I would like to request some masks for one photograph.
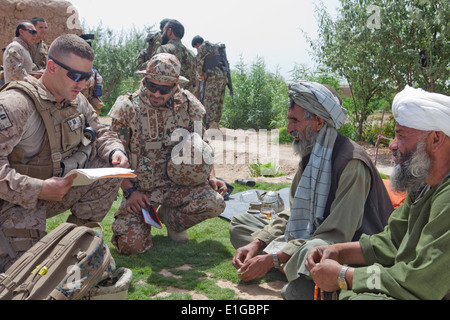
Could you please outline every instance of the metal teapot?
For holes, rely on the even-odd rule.
[[[258,196],[259,201],[263,204],[261,205],[266,207],[269,206],[277,213],[283,211],[285,207],[284,202],[284,201],[278,192],[272,191],[266,191],[261,194],[256,190],[255,190]]]

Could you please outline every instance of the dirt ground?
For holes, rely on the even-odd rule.
[[[211,143],[215,150],[215,170],[216,176],[222,178],[228,182],[233,182],[237,179],[251,179],[257,181],[276,183],[290,183],[297,170],[300,158],[294,154],[291,144],[278,145],[273,143],[277,132],[257,132],[250,130],[239,130],[221,129],[214,131],[210,131]],[[224,281],[217,281],[217,285],[223,288],[234,290],[240,298],[250,300],[281,300],[280,291],[286,283],[282,281],[277,281],[260,284],[236,284]],[[374,146],[362,145],[375,163],[375,153],[376,155],[376,164],[379,171],[389,176],[393,167],[391,163],[392,157],[390,151],[386,148],[382,148],[377,151]],[[279,173],[285,174],[278,177],[252,177],[247,164],[257,162],[264,164],[270,162],[275,164]],[[208,300],[206,296],[197,293],[175,288],[168,288],[158,296],[164,297],[176,292],[185,292],[190,294],[194,300]],[[166,270],[160,272],[165,276],[178,277]],[[102,118],[102,122],[106,125],[110,124],[110,118]],[[192,268],[187,265],[180,268]],[[254,146],[259,146],[258,150]]]
[[[249,300],[281,300],[280,291],[286,283],[280,280],[258,284],[254,283],[246,284],[241,283],[237,284],[227,281],[218,280],[215,284],[224,289],[230,289],[234,291],[239,298]],[[187,293],[191,295],[193,300],[209,300],[209,298],[202,294],[197,293],[194,291],[190,291],[172,287],[167,287],[165,291],[158,294],[154,297],[164,298],[174,293]],[[162,269],[159,273],[166,277],[171,277],[177,279],[182,277],[175,275],[166,269]],[[189,265],[185,265],[178,268],[180,270],[189,270],[193,267]]]
[[[216,153],[215,171],[217,176],[222,178],[229,182],[235,182],[236,179],[251,179],[257,181],[276,183],[290,183],[296,173],[300,159],[293,151],[291,144],[285,144],[277,145],[273,143],[276,133],[272,132],[264,133],[257,133],[250,131],[239,130],[221,129],[222,136],[226,142],[212,140],[211,144],[215,147]],[[361,144],[375,163],[375,157],[377,167],[380,172],[389,176],[392,169],[392,155],[387,147],[377,149],[373,145]],[[251,177],[248,163],[254,163],[258,160],[262,164],[273,162],[278,168],[278,172],[284,175],[277,177]],[[250,146],[253,144],[262,145],[262,150],[256,150]]]
[[[300,160],[299,156],[294,155],[291,144],[283,144],[279,145],[274,143],[277,133],[276,131],[263,131],[257,132],[253,130],[233,130],[223,128],[219,130],[212,130],[208,131],[211,138],[211,144],[215,150],[215,165],[214,165],[216,176],[221,178],[231,183],[238,179],[251,179],[257,181],[276,183],[290,183],[296,172]],[[392,158],[391,153],[387,147],[376,150],[374,146],[363,144],[363,146],[375,163],[380,172],[389,176],[392,169]],[[258,162],[262,164],[273,163],[282,175],[277,177],[251,177],[248,164]],[[110,126],[111,120],[107,117],[102,117],[101,122]]]

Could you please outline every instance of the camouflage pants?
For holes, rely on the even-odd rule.
[[[46,219],[70,210],[72,214],[68,218],[68,222],[79,224],[83,224],[89,222],[101,222],[111,208],[112,204],[116,199],[121,180],[117,179],[107,179],[98,181],[90,185],[71,188],[68,194],[59,202],[39,201],[37,207],[33,209],[27,209],[9,202],[0,199],[0,231],[5,234],[10,246],[7,248],[0,238],[0,270],[3,266],[6,268],[16,260],[45,234],[46,228]],[[97,168],[110,166],[100,158],[96,158],[87,165],[92,168]],[[9,254],[11,247],[18,254],[12,260]]]
[[[225,93],[228,80],[227,78],[207,78],[205,84],[204,93],[204,97],[202,103],[206,110],[206,123],[214,122],[219,123],[222,116]]]
[[[183,231],[207,219],[219,216],[225,210],[225,203],[222,196],[212,189],[208,183],[194,187],[187,187],[176,185],[165,187],[157,188],[151,192],[146,193],[156,210],[161,204],[161,207],[158,212],[161,220],[168,228],[177,232]],[[115,220],[112,226],[113,232],[112,242],[120,253],[126,254],[143,253],[151,249],[153,245],[150,232],[152,227],[145,222],[142,214],[132,214],[127,211],[127,202],[124,198],[119,209],[115,216]]]

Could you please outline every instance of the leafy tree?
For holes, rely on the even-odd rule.
[[[380,28],[375,32],[378,42],[384,49],[380,60],[383,74],[391,81],[397,92],[401,90],[407,85],[420,87],[431,92],[437,92],[448,93],[448,79],[450,72],[449,66],[450,52],[449,32],[450,24],[450,5],[449,1],[427,0],[406,0],[396,1],[378,0],[372,2],[381,8],[380,14],[381,22]]]
[[[145,38],[152,28],[145,28],[141,30],[132,29],[127,32],[117,32],[109,28],[104,28],[101,24],[93,29],[85,28],[85,33],[91,33],[95,35],[95,40],[91,43],[96,56],[94,63],[95,68],[99,71],[103,79],[103,94],[102,98],[106,106],[102,113],[108,112],[118,96],[130,92],[134,92],[137,88],[140,78],[136,76],[136,60],[139,53],[146,45]]]
[[[361,141],[364,123],[378,104],[372,103],[374,98],[378,97],[392,100],[392,94],[403,89],[405,85],[419,86],[430,91],[448,91],[449,59],[450,54],[448,37],[449,17],[449,1],[425,0],[402,0],[398,1],[378,0],[341,0],[341,5],[337,17],[333,20],[322,3],[316,8],[319,30],[319,37],[316,41],[305,35],[316,57],[316,61],[346,79],[352,91],[354,108],[352,116],[358,128],[357,139]]]
[[[263,58],[258,57],[248,71],[243,59],[241,56],[240,62],[236,65],[236,70],[232,70],[232,78],[234,93],[233,101],[229,96],[225,99],[223,115],[221,121],[222,126],[234,129],[270,129],[277,126],[277,119],[280,119],[276,112],[281,108],[278,105],[274,107],[274,103],[280,103],[279,86],[285,87],[282,77],[278,74],[273,75],[267,71]]]

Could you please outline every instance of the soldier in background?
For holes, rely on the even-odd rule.
[[[152,56],[156,53],[157,49],[161,46],[162,40],[162,33],[165,25],[170,19],[166,18],[160,21],[160,32],[148,34],[147,39],[148,47],[140,52],[137,61],[137,69],[141,71],[146,69],[148,62]]]
[[[37,32],[36,40],[30,47],[30,55],[32,59],[38,70],[41,70],[46,68],[47,61],[48,57],[48,47],[44,40],[48,30],[48,25],[44,18],[38,17],[34,17],[29,21],[34,25]]]
[[[0,65],[0,87],[4,85],[5,84],[4,77],[4,70],[3,65]],[[3,48],[2,50],[2,54],[4,52],[6,48]]]
[[[198,50],[196,58],[196,69],[198,80],[200,81],[197,96],[204,106],[206,110],[205,123],[208,128],[219,129],[219,123],[222,116],[225,93],[228,82],[228,73],[226,59],[221,52],[220,45],[213,44],[205,40],[200,36],[198,35],[193,38],[191,45]]]
[[[184,161],[178,165],[171,160],[178,144],[172,137],[181,131],[189,135],[198,131],[203,135],[204,128],[201,121],[205,113],[203,106],[191,93],[180,88],[179,84],[188,80],[180,75],[180,63],[174,55],[163,53],[152,57],[145,71],[137,71],[144,77],[139,90],[134,93],[119,97],[108,115],[112,118],[111,130],[117,132],[127,149],[130,156],[131,166],[137,176],[137,179],[124,179],[121,187],[124,195],[119,211],[115,213],[115,220],[112,226],[113,234],[112,242],[119,252],[124,254],[143,253],[152,248],[151,227],[144,219],[142,209],[157,209],[162,222],[166,225],[169,237],[176,242],[185,242],[189,239],[187,229],[207,219],[216,217],[222,213],[225,208],[223,196],[227,192],[226,183],[215,178],[213,162],[202,161],[186,164]],[[208,147],[200,138],[203,147]]]
[[[156,53],[169,53],[175,55],[181,63],[181,73],[190,81],[187,83],[182,85],[182,88],[187,90],[194,94],[196,89],[195,58],[194,53],[184,46],[180,40],[184,37],[185,31],[184,26],[178,21],[173,19],[168,21],[163,30],[162,39],[162,44]]]
[[[102,94],[103,87],[102,82],[103,84],[103,79],[95,67],[92,68],[93,76],[88,80],[86,84],[86,88],[80,92],[87,98],[89,102],[96,111],[97,115],[100,115],[101,109],[105,106],[101,98]]]
[[[33,24],[28,21],[21,22],[17,25],[16,30],[15,37],[11,43],[6,47],[3,58],[4,76],[5,84],[13,80],[23,80],[25,76],[37,70],[36,66],[33,63],[29,50],[30,46],[36,42],[37,32]]]
[[[86,82],[86,86],[81,92],[88,100],[89,102],[96,111],[97,115],[100,115],[101,109],[105,106],[101,99],[103,87],[103,78],[95,67],[92,67],[93,76]],[[79,36],[83,39],[92,47],[92,43],[91,40],[95,40],[95,34],[83,34]]]

